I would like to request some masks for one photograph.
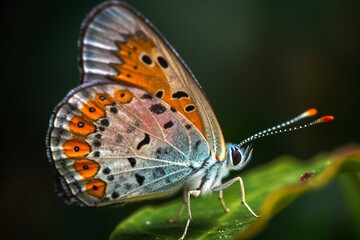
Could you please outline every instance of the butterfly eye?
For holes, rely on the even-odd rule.
[[[242,156],[238,149],[234,148],[236,149],[232,150],[232,160],[233,166],[236,166],[241,162]]]

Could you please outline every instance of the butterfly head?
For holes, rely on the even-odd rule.
[[[239,170],[245,167],[251,158],[253,150],[253,148],[251,144],[245,147],[240,147],[236,144],[228,143],[227,146],[227,164],[230,170]]]

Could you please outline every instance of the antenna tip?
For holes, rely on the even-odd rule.
[[[327,116],[324,116],[320,118],[320,122],[329,122],[334,120],[334,116],[330,115],[325,115]]]
[[[305,113],[304,111],[304,115],[308,116],[308,117],[316,115],[318,111],[317,110],[316,108],[310,108],[312,109],[308,109]]]

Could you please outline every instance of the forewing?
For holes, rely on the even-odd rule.
[[[209,143],[211,154],[219,160],[225,160],[225,143],[218,122],[210,105],[195,78],[170,45],[160,35],[149,22],[124,3],[112,1],[101,5],[92,12],[84,23],[80,41],[81,51],[80,58],[83,83],[101,79],[109,79],[138,86],[158,97],[184,115],[202,133]]]

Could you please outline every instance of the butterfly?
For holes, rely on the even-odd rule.
[[[241,197],[240,201],[254,217],[258,217],[246,202],[243,180],[239,176],[222,184],[222,179],[227,176],[231,170],[240,170],[248,163],[252,155],[253,149],[249,142],[259,137],[296,129],[286,127],[302,119],[316,114],[316,109],[310,109],[297,117],[280,125],[258,133],[237,144],[225,142],[219,123],[203,91],[191,72],[175,51],[150,22],[126,3],[114,1],[108,1],[96,7],[83,22],[80,40],[80,54],[81,84],[72,90],[67,95],[56,107],[50,120],[50,124],[46,140],[48,158],[53,165],[58,177],[59,192],[65,197],[67,202],[89,207],[97,207],[167,196],[183,190],[183,204],[176,218],[169,222],[178,221],[186,205],[188,217],[180,239],[184,239],[192,219],[191,210],[191,198],[217,191],[223,211],[228,211],[221,192],[234,183],[240,183]],[[332,120],[333,116],[325,116],[301,127]]]

